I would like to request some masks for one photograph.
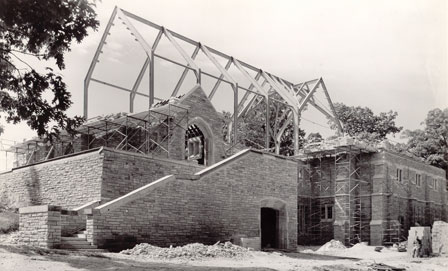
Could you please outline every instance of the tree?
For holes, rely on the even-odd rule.
[[[399,132],[404,128],[401,127],[396,127],[395,120],[398,114],[394,111],[382,112],[378,115],[375,115],[370,108],[357,106],[358,107],[348,106],[342,103],[335,103],[334,106],[337,115],[344,128],[344,132],[351,136],[352,136],[371,141],[380,141],[385,139],[388,134],[395,134]],[[337,129],[336,124],[330,120],[331,129]]]
[[[446,170],[448,169],[448,108],[443,109],[445,110],[437,109],[429,111],[425,120],[422,124],[424,124],[424,128],[411,131],[409,130],[404,131],[404,136],[409,139],[406,145],[406,149],[415,156],[420,157],[427,163]]]
[[[80,117],[69,118],[66,113],[71,104],[71,95],[67,90],[62,77],[52,69],[47,67],[43,73],[39,72],[25,60],[32,57],[41,60],[54,60],[59,71],[65,68],[64,53],[69,52],[72,41],[81,42],[87,35],[88,28],[96,30],[99,24],[94,9],[95,4],[84,0],[41,0],[37,1],[29,0],[0,0],[0,112],[5,113],[7,122],[17,123],[24,120],[40,136],[45,135],[51,140],[54,136],[58,136],[60,128],[70,132],[84,120]]]
[[[307,139],[306,138],[307,143],[312,143],[319,142],[323,140],[323,138],[321,134],[317,132],[318,133],[312,133],[308,134]]]
[[[255,102],[256,104],[251,108],[247,112],[244,116],[239,118],[238,123],[238,141],[240,146],[249,147],[260,149],[265,148],[266,120],[266,104],[263,102]],[[269,149],[273,150],[280,155],[290,156],[294,154],[294,141],[293,124],[291,120],[286,126],[280,138],[276,139],[270,138]],[[283,104],[275,102],[271,102],[269,116],[270,130],[275,131],[276,135],[278,132],[285,123],[286,119],[285,117],[289,111],[287,106]],[[230,112],[223,112],[226,123],[224,134],[226,140],[228,135],[227,125],[232,121]],[[299,129],[299,147],[303,146],[305,139],[305,131]],[[281,98],[274,95],[274,98],[280,99]]]

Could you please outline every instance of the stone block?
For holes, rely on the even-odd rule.
[[[447,257],[448,255],[448,223],[441,221],[437,221],[433,223],[432,232],[432,252],[437,255]]]

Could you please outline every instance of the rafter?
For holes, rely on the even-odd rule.
[[[209,101],[214,97],[222,82],[230,84],[234,92],[233,97],[233,119],[231,123],[235,140],[237,139],[236,130],[238,118],[245,114],[258,103],[265,101],[267,134],[266,139],[266,149],[268,147],[271,134],[274,140],[281,137],[288,125],[293,121],[294,127],[295,148],[298,148],[298,130],[302,111],[309,105],[315,108],[326,117],[334,121],[341,132],[343,128],[337,119],[335,110],[326,87],[322,78],[310,80],[297,84],[263,70],[175,32],[119,8],[115,8],[98,47],[84,82],[84,114],[87,118],[88,94],[89,83],[92,81],[125,91],[130,92],[130,112],[135,111],[133,106],[136,95],[149,97],[150,107],[154,100],[161,98],[154,97],[154,57],[182,67],[183,71],[171,95],[176,97],[190,69],[194,72],[197,80],[197,84],[202,84],[200,76],[206,76],[217,79],[209,95]],[[126,88],[92,78],[93,71],[97,62],[103,46],[117,15],[147,55],[144,63],[139,72],[131,89]],[[175,61],[168,56],[163,56],[155,52],[158,43],[164,35],[170,43],[179,53],[187,64]],[[137,21],[158,31],[152,47],[137,30],[131,22]],[[196,60],[199,51],[203,52],[206,57],[220,73],[218,77],[206,71],[201,71]],[[276,114],[274,126],[276,131],[268,131],[272,128],[269,122],[270,116],[270,103],[284,104],[289,107],[288,111]],[[137,92],[142,80],[149,67],[149,95]],[[316,97],[317,89],[323,90],[330,109],[320,104]],[[186,43],[195,46],[193,54],[187,54],[183,47]],[[247,88],[240,85],[237,79],[247,81],[251,84]],[[226,60],[226,64],[222,65],[217,61],[218,56]],[[237,74],[228,72],[232,65],[236,68]],[[252,76],[253,72],[256,72],[256,77]],[[243,93],[243,97],[238,98]]]

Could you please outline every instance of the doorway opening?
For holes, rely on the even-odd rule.
[[[279,211],[271,208],[267,208],[263,207],[261,210],[261,249],[268,248],[279,248]]]
[[[186,155],[187,160],[196,160],[199,165],[207,165],[206,157],[207,155],[206,150],[207,146],[206,145],[206,141],[203,133],[196,124],[192,124],[187,129],[185,137]]]

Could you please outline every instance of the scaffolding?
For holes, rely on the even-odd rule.
[[[347,231],[345,234],[345,243],[352,245],[362,241],[362,231],[363,227],[362,222],[362,214],[361,185],[361,167],[359,166],[361,153],[360,149],[349,146],[345,146],[340,148],[335,149],[335,167],[336,175],[334,195],[335,197],[335,206],[340,209],[341,213],[346,216],[347,226]]]
[[[368,183],[362,179],[361,164],[361,158],[363,153],[375,152],[376,148],[365,143],[348,137],[342,137],[337,139],[318,142],[307,145],[297,157],[305,163],[304,168],[310,172],[309,184],[319,189],[312,191],[314,196],[331,188],[334,206],[333,215],[339,220],[343,222],[342,227],[343,240],[346,245],[352,245],[367,240],[362,231],[370,225],[366,222],[365,208],[362,197],[363,185]],[[324,233],[329,225],[321,220],[323,210],[328,201],[317,199],[311,209],[312,210],[307,218],[311,224],[310,231],[311,239],[316,243],[320,242]],[[326,158],[328,162],[333,161],[334,170],[334,174],[330,185],[323,185],[322,178],[323,173],[322,168],[322,160]]]
[[[161,157],[171,158],[171,154],[170,145],[172,145],[173,133],[174,129],[181,129],[186,132],[189,113],[186,107],[167,101],[160,104],[147,111],[129,115],[120,113],[91,119],[77,129],[74,134],[70,135],[66,133],[61,134],[58,140],[51,143],[40,138],[36,138],[19,143],[10,144],[3,151],[14,155],[14,163],[12,167],[19,167],[46,161],[50,159],[83,151],[95,148],[104,147],[147,155],[149,154]]]
[[[103,34],[86,75],[84,82],[84,117],[88,118],[89,106],[89,96],[91,82],[129,93],[129,112],[134,112],[134,103],[137,96],[148,100],[148,108],[153,108],[155,101],[162,100],[155,91],[156,71],[155,61],[162,61],[166,64],[173,65],[184,70],[179,79],[173,78],[177,83],[171,94],[171,98],[177,96],[188,74],[193,73],[196,84],[205,87],[203,83],[205,77],[215,82],[208,96],[209,101],[216,100],[216,93],[222,90],[222,85],[229,86],[233,92],[233,110],[228,132],[234,134],[227,137],[230,145],[228,151],[233,154],[235,146],[238,142],[238,121],[252,108],[261,102],[265,103],[266,127],[271,127],[271,122],[284,123],[276,129],[265,129],[264,142],[264,148],[269,151],[271,142],[281,138],[289,124],[293,124],[294,144],[294,151],[298,153],[299,145],[299,129],[301,114],[309,105],[335,123],[339,134],[342,133],[342,127],[336,115],[334,107],[322,77],[298,83],[294,83],[256,67],[234,57],[217,50],[122,9],[115,7]],[[105,45],[113,29],[117,28],[124,25],[129,38],[135,41],[145,54],[145,60],[131,89],[121,86],[93,76],[101,55],[107,51]],[[269,115],[270,109],[269,104],[283,104],[288,107],[288,111],[272,120]],[[183,60],[178,60],[160,50],[159,45],[162,41],[168,42],[168,46],[176,51]],[[147,94],[139,91],[142,79],[149,69],[149,86]],[[198,61],[199,56],[204,56],[211,68],[220,73],[214,74]],[[319,104],[315,94],[320,89],[325,96],[327,106]],[[137,29],[138,25],[155,34],[153,39],[143,34]],[[187,51],[192,46],[194,50],[191,55]],[[225,60],[225,65],[218,60]],[[279,153],[278,148],[273,150]]]
[[[392,245],[400,242],[401,240],[400,236],[401,226],[396,220],[392,219],[393,215],[392,212],[392,208],[386,208],[386,216],[385,214],[386,225],[384,225],[383,237],[382,241],[384,245]],[[398,202],[393,202],[396,197],[394,190],[394,186],[397,185],[398,177],[393,177],[394,172],[390,173],[388,167],[386,178],[382,181],[385,182],[385,186],[383,182],[383,187],[386,188],[384,192],[386,196],[386,206],[393,206],[394,204],[398,204]]]
[[[301,205],[305,205],[307,210],[305,219],[306,221],[307,230],[306,234],[309,239],[309,244],[321,244],[333,238],[328,233],[332,232],[332,225],[331,220],[328,220],[326,216],[325,209],[321,209],[326,205],[333,205],[332,195],[321,196],[322,193],[329,193],[326,191],[331,191],[331,185],[327,182],[325,177],[331,178],[331,176],[324,176],[322,168],[322,161],[323,157],[319,155],[314,156],[315,160],[309,159],[304,160],[305,163],[302,167],[302,177],[299,184],[302,188],[307,189],[308,195],[298,195],[301,199]]]

